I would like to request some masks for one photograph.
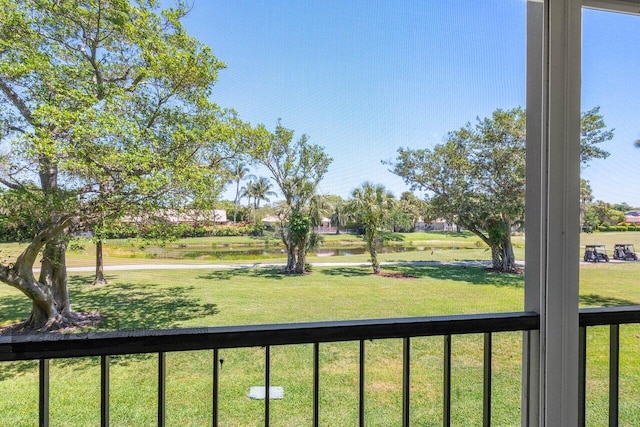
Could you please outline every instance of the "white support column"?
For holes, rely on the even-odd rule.
[[[542,380],[545,384],[544,397],[545,404],[544,425],[577,426],[578,388],[578,348],[579,238],[580,124],[581,62],[581,0],[547,0],[545,20],[548,71],[546,117],[547,124],[544,129],[548,147],[548,188],[547,273],[546,292],[541,295],[545,305],[543,320],[545,331],[545,371]]]
[[[543,288],[546,274],[546,250],[545,243],[547,212],[546,190],[547,186],[546,166],[547,151],[543,143],[543,83],[545,79],[543,56],[544,28],[544,5],[542,0],[528,0],[527,5],[527,70],[526,133],[527,137],[526,150],[526,194],[525,205],[526,209],[525,220],[526,240],[525,263],[525,310],[541,313]],[[543,370],[540,347],[541,335],[536,332],[524,332],[523,337],[523,366],[522,415],[521,426],[538,426],[540,415],[540,374]]]
[[[525,309],[537,311],[541,314],[540,334],[525,339],[524,356],[523,425],[556,426],[577,426],[578,354],[579,211],[580,149],[580,96],[581,0],[547,0],[543,2],[530,0],[528,5],[527,128],[527,235]]]

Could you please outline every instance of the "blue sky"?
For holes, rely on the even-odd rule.
[[[500,108],[507,109],[525,105],[526,4],[524,0],[473,0],[380,2],[372,1],[315,1],[293,0],[263,1],[193,0],[193,10],[184,23],[189,32],[211,47],[215,55],[227,64],[213,92],[213,100],[224,107],[234,108],[244,120],[274,129],[278,118],[298,135],[307,134],[311,142],[322,146],[334,160],[320,187],[320,192],[348,196],[352,189],[367,180],[384,185],[398,195],[409,188],[380,161],[394,159],[398,147],[430,147],[441,142],[448,132]],[[591,183],[596,198],[611,202],[626,202],[640,207],[640,193],[623,181],[616,182],[614,171],[634,172],[640,153],[632,144],[640,136],[640,89],[634,80],[640,60],[634,41],[640,40],[640,18],[586,10],[584,14],[583,110],[599,104],[608,126],[616,128],[616,138],[606,146],[612,156],[606,160],[595,161],[582,173]]]

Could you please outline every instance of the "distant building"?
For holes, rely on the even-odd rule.
[[[453,222],[449,222],[449,221],[443,218],[438,218],[435,220],[430,222],[427,226],[427,230],[432,231],[456,231],[456,226]]]
[[[275,229],[275,227],[279,225],[282,221],[282,220],[279,216],[273,215],[267,215],[261,220],[267,229]]]
[[[625,222],[633,224],[640,224],[640,210],[632,210],[625,212]]]
[[[215,209],[213,210],[192,210],[180,211],[168,210],[160,211],[154,214],[143,217],[126,217],[121,220],[125,223],[145,223],[155,221],[162,221],[177,224],[206,225],[221,224],[228,223],[226,211],[221,209]]]

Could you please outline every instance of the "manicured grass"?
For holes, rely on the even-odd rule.
[[[637,246],[635,250],[640,251],[640,231],[632,231],[630,232],[605,232],[583,233],[581,235],[581,245],[590,244],[602,244],[606,245],[608,251],[612,251],[615,244],[618,243],[631,243]]]
[[[108,316],[99,329],[144,329],[393,317],[508,311],[520,311],[523,306],[523,275],[491,274],[482,268],[446,265],[386,266],[383,271],[401,273],[416,277],[400,279],[370,275],[370,267],[316,267],[311,275],[285,277],[272,268],[225,270],[155,270],[107,271],[108,286],[90,287],[92,274],[69,273],[70,293],[74,309],[99,310]],[[99,360],[95,358],[51,361],[51,426],[99,425]],[[168,353],[167,425],[206,425],[210,423],[212,352]],[[111,363],[111,423],[120,426],[153,425],[156,415],[156,355],[116,356]],[[340,426],[358,425],[358,342],[322,344],[320,348],[321,425]],[[250,386],[263,385],[264,348],[220,350],[220,421],[223,426],[263,425],[263,402],[247,399]],[[393,426],[402,423],[402,340],[378,340],[366,343],[366,400],[367,426]],[[280,346],[271,349],[272,384],[285,387],[285,399],[271,402],[271,425],[310,425],[312,410],[312,346]],[[411,339],[411,425],[442,426],[442,337]],[[453,425],[481,425],[482,385],[482,335],[453,336]],[[493,424],[503,426],[520,425],[521,333],[495,334],[494,338],[493,383]],[[640,304],[640,262],[590,264],[581,266],[581,306]],[[0,425],[31,426],[37,419],[37,364],[33,362],[1,363],[0,369],[0,421]],[[588,336],[588,386],[587,425],[606,425],[607,415],[608,328],[592,328]],[[636,359],[640,349],[640,329],[636,326],[621,327],[621,425],[640,425],[640,403],[635,397],[640,386],[640,367]],[[453,250],[440,247],[434,250],[381,254],[381,260],[422,260],[489,259],[485,249]],[[27,299],[15,289],[0,286],[0,325],[26,318],[31,307]],[[91,249],[85,248],[87,254],[71,253],[69,259],[77,265],[92,265]],[[311,262],[367,260],[367,255],[337,257],[310,257]],[[107,257],[107,265],[121,264],[125,258],[137,263],[167,262],[161,259]],[[521,261],[522,248],[517,249]]]

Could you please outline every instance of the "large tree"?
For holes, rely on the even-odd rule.
[[[431,208],[438,214],[471,231],[482,239],[491,248],[493,268],[504,272],[515,271],[516,267],[511,240],[512,225],[524,219],[525,167],[525,112],[519,108],[509,110],[496,110],[491,117],[480,119],[474,124],[469,123],[458,130],[450,132],[443,143],[429,149],[410,149],[400,148],[392,170],[415,189],[419,188],[427,191]],[[606,158],[609,154],[597,145],[613,138],[613,131],[607,129],[597,107],[582,114],[581,159],[583,165],[595,158]]]
[[[84,323],[88,317],[71,309],[67,288],[65,254],[69,236],[78,231],[91,229],[105,221],[182,206],[207,207],[228,178],[221,175],[219,167],[224,159],[234,155],[246,127],[230,112],[223,111],[208,100],[222,64],[210,50],[186,33],[179,20],[187,13],[183,6],[160,12],[154,0],[97,0],[87,1],[65,0],[0,0],[0,116],[5,132],[1,135],[0,183],[10,190],[2,193],[3,216],[29,221],[32,235],[24,250],[14,261],[0,265],[0,281],[21,290],[32,302],[32,311],[25,328],[46,330]],[[34,264],[42,255],[39,277],[34,276]]]
[[[366,182],[359,187],[353,190],[352,194],[347,206],[348,210],[355,222],[364,228],[364,238],[366,247],[370,254],[373,273],[380,274],[380,265],[377,255],[377,249],[382,243],[381,231],[390,222],[392,213],[396,202],[392,193],[386,190],[383,185]]]
[[[325,153],[323,147],[308,143],[308,137],[304,134],[297,140],[293,140],[294,132],[286,128],[278,121],[275,131],[271,133],[263,129],[263,138],[264,144],[252,151],[253,156],[269,170],[284,199],[280,215],[286,221],[280,229],[281,237],[287,252],[287,263],[284,272],[300,274],[305,272],[306,257],[309,235],[311,229],[310,204],[316,192],[319,183],[325,174],[332,159]]]

